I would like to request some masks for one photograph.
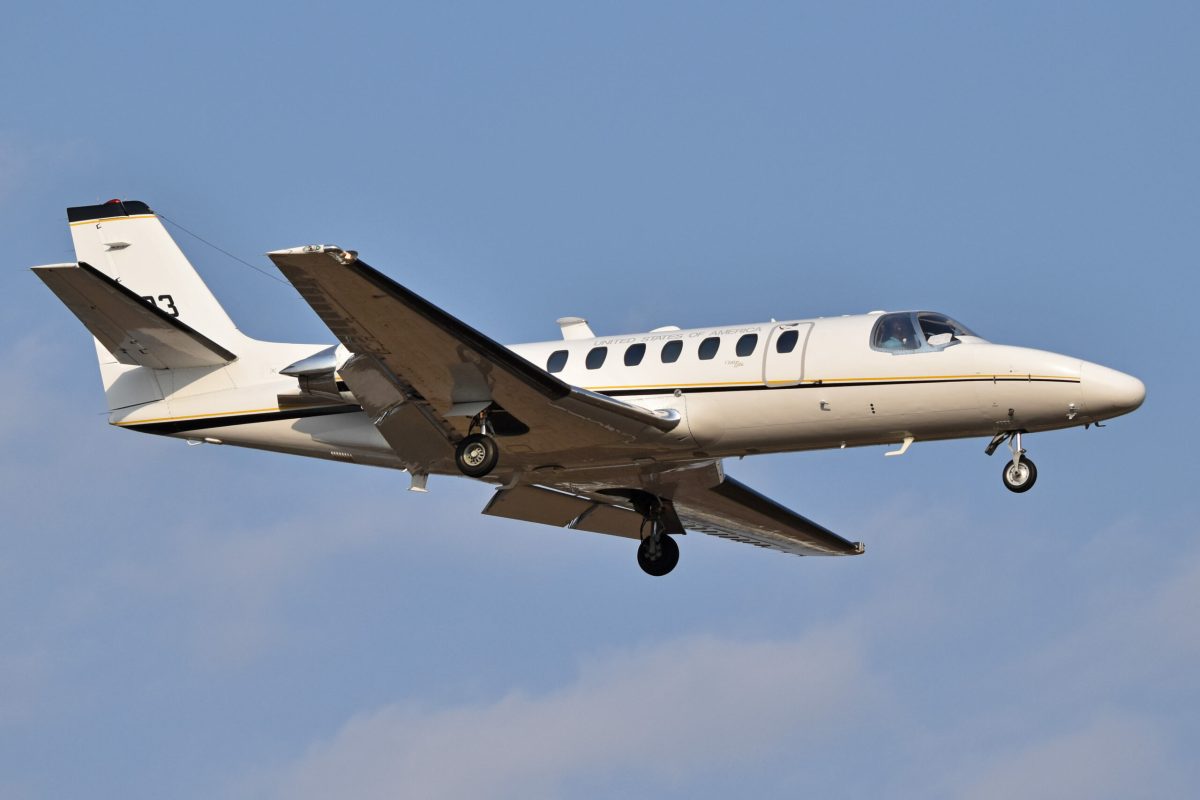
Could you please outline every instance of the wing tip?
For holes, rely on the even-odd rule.
[[[267,252],[266,255],[271,258],[299,255],[326,254],[342,264],[351,264],[358,260],[358,252],[354,250],[347,250],[331,244],[310,244],[291,248],[286,248]]]

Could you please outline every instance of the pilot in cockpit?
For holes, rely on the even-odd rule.
[[[881,337],[880,346],[886,349],[897,350],[917,349],[920,345],[911,322],[909,316],[897,316],[887,320]]]

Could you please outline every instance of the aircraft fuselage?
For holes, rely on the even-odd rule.
[[[860,315],[518,344],[510,349],[541,368],[551,367],[564,381],[650,409],[678,411],[683,421],[652,454],[619,447],[596,450],[587,466],[622,465],[641,459],[715,457],[899,443],[908,438],[918,441],[991,436],[1010,431],[1035,432],[1089,424],[1129,412],[1141,404],[1145,389],[1138,379],[1062,354],[992,343],[973,335],[957,335],[943,345],[891,350],[871,346],[871,338],[885,314]],[[280,395],[297,394],[295,378],[238,376],[237,362],[222,369],[233,379],[224,385],[229,425],[213,417],[211,388],[198,378],[194,400],[206,419],[189,422],[187,387],[168,393],[172,399],[113,413],[113,424],[183,437],[384,466],[400,466],[370,420],[350,405],[328,412],[249,421],[247,416],[274,408]],[[277,370],[322,348],[315,345],[278,346]],[[509,460],[521,458],[520,436],[500,439]],[[528,467],[554,466],[553,454],[540,453]]]

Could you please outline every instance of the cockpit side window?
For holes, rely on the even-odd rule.
[[[916,350],[922,348],[923,342],[913,325],[913,315],[907,312],[882,315],[876,323],[872,336],[871,344],[873,348],[886,351],[899,352]]]

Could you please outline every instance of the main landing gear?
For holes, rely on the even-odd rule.
[[[490,431],[486,416],[482,414],[471,422],[474,429],[477,420],[481,432],[471,432],[458,443],[455,450],[455,462],[460,471],[468,477],[479,478],[489,474],[496,466],[499,456],[498,446]]]
[[[462,473],[470,477],[478,478],[487,475],[497,465],[499,454],[495,440],[490,436],[479,432],[469,435],[460,441],[456,448],[455,455],[456,464]]]
[[[1005,465],[1001,475],[1006,488],[1015,493],[1023,493],[1032,488],[1037,478],[1037,470],[1033,461],[1025,457],[1026,452],[1022,446],[1022,433],[1018,431],[1000,433],[994,437],[986,450],[987,455],[992,455],[1001,443],[1007,440],[1012,454],[1012,460]]]
[[[649,575],[657,577],[666,575],[674,569],[678,562],[680,554],[678,544],[667,532],[664,522],[665,514],[661,502],[656,499],[653,505],[643,511],[642,539],[638,547],[637,556],[638,563],[642,570]],[[649,526],[649,535],[645,534]]]
[[[643,538],[638,548],[637,555],[638,564],[645,573],[652,576],[664,576],[673,570],[678,562],[680,553],[678,545],[672,537],[661,530],[659,525],[651,523],[655,530],[650,536]]]
[[[624,498],[642,518],[639,534],[641,539],[637,552],[637,560],[641,569],[649,575],[657,577],[670,573],[678,563],[680,553],[677,541],[669,534],[676,533],[682,535],[686,533],[671,501],[644,489],[614,488],[600,492],[604,494]]]

